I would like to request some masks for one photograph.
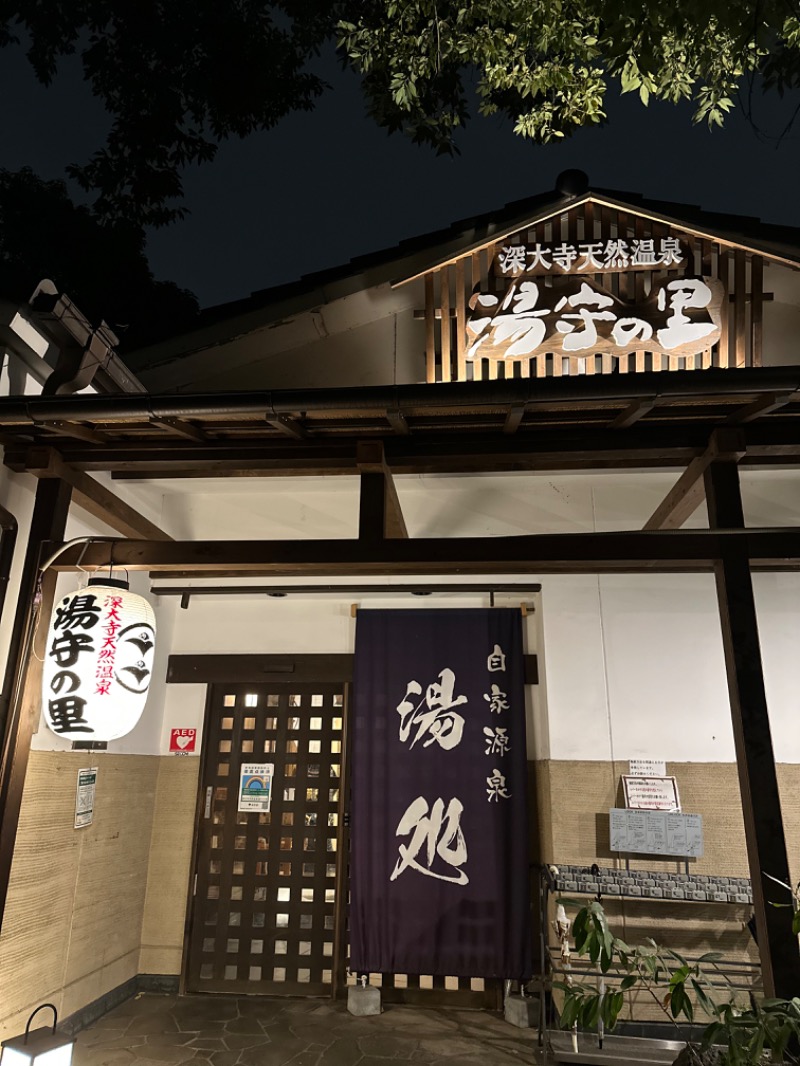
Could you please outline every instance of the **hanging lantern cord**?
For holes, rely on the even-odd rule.
[[[40,572],[44,573],[61,554],[77,544],[83,544],[88,547],[92,543],[111,543],[113,552],[113,545],[117,542],[119,538],[104,537],[79,537],[70,540],[61,545],[40,567]]]
[[[57,1010],[54,1004],[50,1003],[45,1003],[35,1009],[29,1018],[26,1027],[24,1037],[24,1042],[27,1043],[31,1024],[36,1014],[43,1009],[49,1008],[53,1014],[53,1019],[52,1032],[55,1033],[57,1024]]]

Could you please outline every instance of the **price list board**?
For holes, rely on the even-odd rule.
[[[613,808],[610,812],[610,846],[612,851],[627,853],[659,855],[697,858],[703,856],[703,832],[701,815],[673,812],[647,811]]]

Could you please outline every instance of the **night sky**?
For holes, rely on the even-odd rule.
[[[758,216],[765,221],[800,226],[800,124],[778,145],[759,136],[738,110],[721,132],[691,125],[691,108],[652,103],[646,111],[633,96],[609,100],[610,124],[581,131],[561,145],[535,146],[514,135],[511,122],[475,117],[460,139],[461,156],[440,157],[397,136],[389,137],[365,117],[357,77],[340,71],[330,55],[322,63],[325,76],[333,85],[312,114],[293,115],[274,130],[222,145],[214,163],[190,169],[185,175],[186,203],[192,213],[185,221],[152,233],[148,249],[153,273],[195,291],[203,307],[218,304],[391,245],[472,215],[488,213],[508,202],[551,189],[560,170],[576,167],[587,171],[592,185],[703,206],[707,209]],[[2,50],[0,93],[5,102],[0,166],[13,170],[28,164],[42,177],[62,178],[65,164],[84,161],[99,143],[108,120],[82,81],[79,60],[66,60],[52,89],[39,87],[19,47]],[[797,102],[756,94],[754,101],[759,124],[772,135],[782,129]]]

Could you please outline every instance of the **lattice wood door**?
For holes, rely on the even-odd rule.
[[[207,716],[201,811],[186,982],[188,991],[300,995],[331,994],[334,970],[337,863],[341,855],[341,791],[344,684],[283,682],[210,686]],[[270,811],[238,811],[240,767],[256,763],[274,765]]]

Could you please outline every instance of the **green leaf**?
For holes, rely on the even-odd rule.
[[[638,982],[637,976],[632,974],[627,974],[622,980],[620,984],[620,991],[623,992],[633,988]]]
[[[685,990],[683,984],[676,984],[671,990],[669,1008],[673,1018],[677,1018],[681,1011],[686,998]]]

